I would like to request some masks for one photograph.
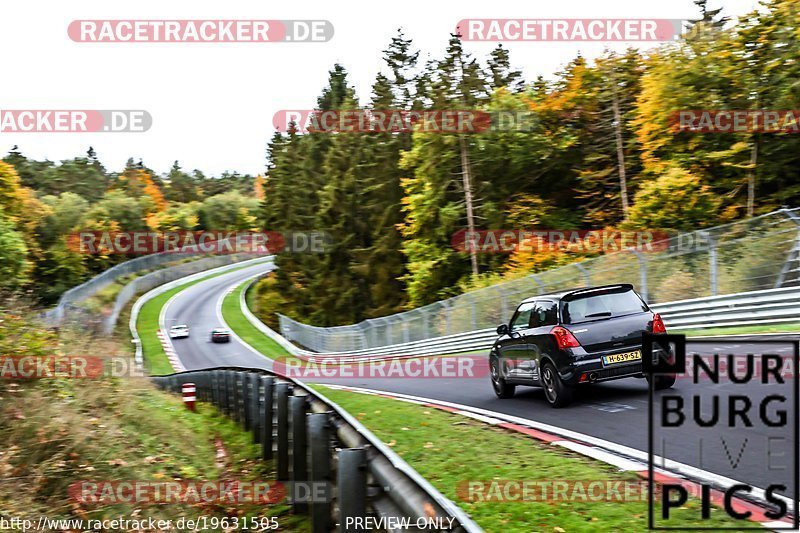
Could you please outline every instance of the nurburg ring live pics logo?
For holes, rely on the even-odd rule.
[[[798,530],[798,431],[798,364],[800,341],[791,339],[690,340],[691,351],[687,352],[686,336],[682,335],[645,333],[643,341],[643,372],[649,377],[648,470],[650,487],[648,500],[649,528],[661,530],[687,530],[674,525],[680,513],[694,513],[698,519],[715,522],[692,529],[721,530]],[[656,391],[661,383],[670,382],[680,376],[673,388]],[[692,496],[699,499],[699,505],[686,504]],[[662,489],[655,491],[657,481]]]

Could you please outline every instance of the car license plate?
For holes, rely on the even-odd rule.
[[[603,362],[605,365],[622,363],[626,362],[635,361],[641,360],[642,356],[640,350],[629,352],[604,356],[603,357]]]

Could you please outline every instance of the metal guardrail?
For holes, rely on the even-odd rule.
[[[111,268],[89,281],[64,293],[57,306],[42,314],[45,321],[54,326],[60,326],[70,322],[76,322],[107,335],[112,333],[122,310],[135,296],[165,283],[193,274],[251,259],[254,254],[235,254],[216,256],[205,256],[199,259],[170,266],[134,278],[118,292],[110,309],[103,313],[92,312],[80,304],[99,292],[121,277],[147,270],[149,266],[162,266],[169,255],[173,262],[180,257],[173,254],[152,254],[160,258],[141,261],[152,256],[134,259]]]
[[[162,389],[180,394],[183,383],[195,383],[198,401],[210,402],[252,432],[253,442],[260,445],[263,460],[275,459],[278,482],[288,483],[293,511],[310,515],[313,533],[329,532],[335,523],[338,532],[357,531],[350,519],[372,516],[406,520],[414,526],[400,531],[420,531],[481,532],[481,528],[459,507],[440,493],[402,459],[345,410],[301,382],[261,369],[223,367],[186,372],[150,378]],[[301,493],[317,495],[311,498],[296,497]]]
[[[691,299],[652,305],[652,309],[661,314],[667,327],[671,329],[690,330],[728,326],[740,326],[800,322],[800,286],[760,291],[754,291],[714,297]],[[496,328],[486,328],[450,335],[370,349],[332,352],[315,352],[295,346],[262,323],[247,307],[243,290],[241,304],[244,314],[255,327],[279,342],[295,356],[314,362],[318,362],[334,358],[341,361],[356,362],[385,359],[432,356],[489,349],[497,337]]]
[[[648,302],[659,304],[697,297],[708,298],[745,291],[760,291],[776,288],[800,286],[800,208],[785,209],[725,225],[678,235],[660,243],[649,252],[626,249],[479,289],[408,311],[344,326],[322,327],[302,323],[279,314],[281,335],[315,352],[350,352],[400,344],[489,328],[508,318],[518,302],[524,297],[580,287],[618,283],[632,283]]]
[[[57,305],[45,313],[45,319],[55,325],[62,323],[69,312],[77,308],[78,303],[89,298],[110,285],[121,277],[156,268],[181,258],[197,256],[201,257],[207,254],[183,254],[179,256],[173,253],[163,252],[135,258],[116,265],[85,282],[64,292],[61,296]]]
[[[651,306],[654,310],[660,313],[668,327],[684,330],[732,326],[741,326],[784,323],[789,322],[800,322],[800,287],[788,287],[763,291],[755,291],[715,297],[686,300]]]

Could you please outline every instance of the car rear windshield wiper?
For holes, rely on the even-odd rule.
[[[610,316],[613,314],[610,312],[597,312],[599,313],[594,313],[586,315],[583,317],[586,318],[599,317],[606,316]]]

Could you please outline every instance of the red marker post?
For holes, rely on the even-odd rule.
[[[194,383],[186,383],[182,385],[182,392],[183,400],[186,406],[190,411],[195,412],[196,410],[195,401],[196,403],[196,387]]]

